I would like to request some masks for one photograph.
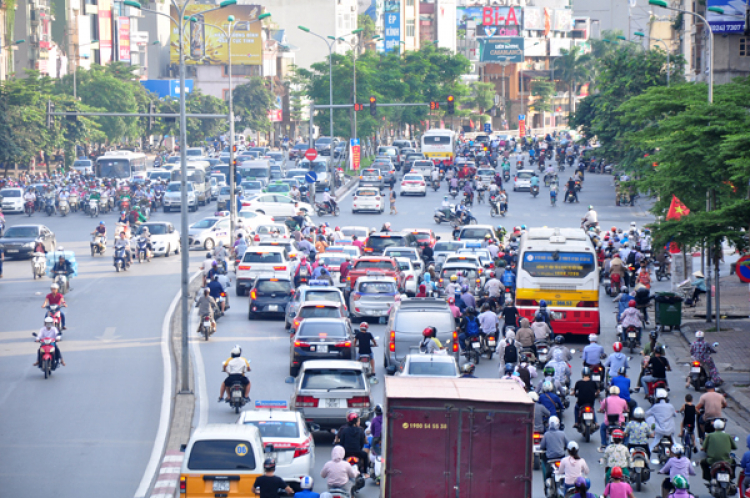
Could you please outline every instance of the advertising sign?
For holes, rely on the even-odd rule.
[[[207,24],[212,24],[227,29],[227,16],[232,15],[238,20],[247,21],[254,21],[262,11],[259,5],[231,5],[215,11],[202,14],[216,5],[196,4],[190,4],[187,8],[186,15],[196,20],[188,23],[185,52],[186,56],[186,64],[191,65],[203,64],[208,65],[223,65],[228,64],[228,44],[225,35],[220,31]],[[234,31],[232,38],[232,65],[260,65],[262,60],[261,55],[261,22],[252,22],[249,26],[239,25]],[[179,63],[179,33],[177,27],[172,26],[170,42],[170,62]],[[172,6],[171,13],[173,18],[178,17],[176,9]]]
[[[100,65],[105,65],[112,61],[113,56],[112,51],[113,46],[112,27],[112,13],[110,0],[100,0],[98,6],[99,32]]]
[[[706,18],[715,34],[743,34],[745,22],[744,17],[748,0],[707,0],[706,7],[717,7],[723,10],[725,14],[720,14],[709,11],[706,12]]]
[[[457,6],[457,29],[466,29],[467,21],[475,21],[477,28],[477,36],[519,36],[522,24],[522,9],[516,6],[469,6],[471,7]]]
[[[519,123],[519,137],[524,137],[526,134],[525,120],[520,120]]]
[[[360,139],[356,138],[352,138],[350,141],[350,145],[351,151],[349,165],[350,169],[355,171],[360,169],[361,154]]]
[[[584,277],[596,269],[596,262],[593,254],[585,253],[534,251],[536,252],[526,252],[522,264],[523,269],[534,277],[567,277],[580,278]]]
[[[130,29],[130,17],[119,17],[118,20],[119,60],[125,62],[131,62]]]
[[[400,13],[400,2],[397,0],[389,0],[385,2],[384,23],[384,30],[385,34],[384,41],[384,52],[399,51],[399,43],[401,39],[401,35],[400,30],[401,26]]]
[[[554,9],[554,21],[552,27],[552,31],[564,31],[568,32],[572,30],[572,11],[568,9]]]
[[[479,39],[480,45],[480,62],[500,62],[505,61],[517,63],[518,62],[523,62],[524,58],[524,37],[496,37],[488,39]]]
[[[270,109],[268,112],[268,117],[269,121],[274,122],[281,122],[283,119],[283,114],[282,109]]]
[[[524,14],[523,18],[524,22],[524,30],[544,30],[544,22],[543,9],[539,7],[524,7]]]

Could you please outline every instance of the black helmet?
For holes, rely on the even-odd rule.
[[[650,339],[655,340],[656,340],[657,336],[657,334],[656,330],[652,330],[649,334]]]
[[[582,377],[591,376],[591,369],[588,367],[584,367],[582,370]]]
[[[269,470],[275,470],[276,464],[276,462],[274,458],[265,458],[263,466],[264,470],[268,471]]]
[[[556,335],[555,338],[555,343],[560,345],[564,344],[565,340],[564,336],[562,335]]]
[[[474,314],[475,312],[475,308],[470,306],[466,308],[465,312],[468,314]]]
[[[377,406],[376,404],[375,411],[376,415],[382,415],[383,411],[382,405],[378,404]]]

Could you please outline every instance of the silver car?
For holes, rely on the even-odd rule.
[[[165,192],[163,203],[163,208],[164,212],[169,212],[174,208],[179,210],[182,209],[181,196],[181,181],[175,181],[169,183]],[[194,187],[192,182],[187,182],[187,209],[190,211],[198,211],[198,201]]]
[[[227,217],[209,217],[201,220],[190,226],[188,234],[190,249],[204,249],[210,251],[218,244],[226,245],[230,244],[230,219]]]
[[[394,304],[398,289],[397,283],[393,277],[387,277],[382,275],[367,275],[358,278],[350,295],[350,313],[352,317],[377,317],[388,316],[389,309]]]
[[[338,428],[345,423],[348,412],[352,410],[359,412],[364,416],[373,408],[370,384],[366,378],[364,367],[360,362],[347,360],[311,360],[303,363],[296,381],[294,392],[291,399],[290,408],[302,412],[305,420],[315,422],[323,428]]]
[[[390,365],[388,373],[394,372],[397,376],[414,377],[451,377],[456,378],[460,376],[457,362],[455,357],[450,355],[426,354],[422,353],[414,353],[406,356],[398,366]]]

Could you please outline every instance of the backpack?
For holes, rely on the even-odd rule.
[[[471,336],[475,336],[479,334],[479,324],[477,318],[472,318],[474,319],[467,320],[467,328],[466,326],[467,335]]]
[[[631,266],[635,264],[636,254],[636,252],[635,251],[631,251],[628,255],[626,262],[627,262],[628,266]]]
[[[518,351],[514,341],[506,344],[504,351],[504,363],[510,363],[515,364],[518,359]]]

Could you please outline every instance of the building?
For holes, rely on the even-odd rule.
[[[421,45],[437,42],[438,48],[446,48],[455,54],[457,45],[456,8],[456,0],[431,0],[420,2],[419,33]]]

